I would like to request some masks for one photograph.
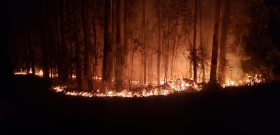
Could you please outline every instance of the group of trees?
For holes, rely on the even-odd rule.
[[[36,8],[25,8],[26,18],[23,31],[24,35],[23,41],[27,44],[24,48],[24,66],[27,70],[32,69],[31,73],[35,73],[36,67],[43,68],[44,78],[57,77],[59,81],[66,84],[70,82],[75,82],[78,89],[88,90],[97,89],[115,89],[119,91],[125,89],[131,88],[133,84],[137,80],[141,84],[155,83],[159,85],[162,80],[166,82],[171,79],[176,79],[180,77],[192,78],[196,82],[205,82],[209,80],[210,84],[216,84],[225,82],[229,66],[236,66],[229,63],[230,59],[227,54],[231,53],[235,53],[233,43],[240,48],[255,39],[250,39],[255,34],[250,34],[250,30],[257,26],[260,30],[265,24],[265,12],[260,23],[253,23],[253,16],[249,13],[255,13],[252,8],[264,4],[262,0],[253,0],[246,3],[243,7],[239,5],[243,1],[213,0],[138,0],[133,1],[125,0],[56,0],[52,1],[42,0],[37,2]],[[35,11],[41,11],[37,14],[31,13]],[[37,20],[31,19],[38,16]],[[235,8],[240,9],[236,12]]]

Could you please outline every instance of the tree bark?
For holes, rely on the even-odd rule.
[[[211,66],[210,75],[210,79],[209,84],[212,85],[216,85],[217,83],[217,61],[218,57],[217,59],[218,53],[218,41],[219,33],[220,17],[220,1],[222,0],[216,0],[215,16],[214,31],[213,38],[212,51]]]

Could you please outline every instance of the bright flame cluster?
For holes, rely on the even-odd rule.
[[[185,92],[192,91],[199,91],[202,89],[202,85],[197,84],[192,81],[184,81],[183,79],[180,79],[176,80],[172,80],[164,84],[160,86],[162,87],[153,87],[149,88],[149,86],[143,87],[143,89],[139,91],[140,90],[134,91],[128,90],[126,89],[119,92],[118,92],[114,90],[103,90],[106,92],[100,92],[100,89],[95,92],[75,91],[70,91],[66,90],[66,86],[59,86],[53,87],[54,92],[62,93],[66,95],[74,96],[89,97],[124,97],[128,98],[137,97],[161,96],[164,96],[178,92],[187,91]],[[255,74],[257,75],[250,75],[246,74],[242,79],[236,82],[236,81],[231,80],[227,80],[225,84],[222,84],[223,87],[238,86],[251,86],[265,82],[265,80],[262,76],[262,75]]]
[[[261,74],[257,74],[253,75],[245,74],[246,75],[239,80],[240,81],[227,80],[225,84],[221,85],[224,87],[235,86],[252,86],[258,84],[265,83],[266,81]]]
[[[198,85],[194,83],[185,82],[181,80],[176,80],[172,81],[169,81],[168,84],[162,85],[162,87],[156,87],[148,88],[148,86],[139,91],[132,91],[125,89],[119,92],[118,92],[114,90],[103,90],[106,92],[100,92],[100,90],[98,90],[95,92],[75,91],[68,91],[66,90],[66,86],[59,86],[53,87],[53,90],[56,92],[62,93],[66,95],[74,96],[89,97],[127,97],[125,98],[140,97],[159,96],[164,96],[178,92],[187,91],[185,92],[196,91],[200,91],[201,89],[202,88]]]

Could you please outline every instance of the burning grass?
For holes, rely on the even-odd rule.
[[[166,96],[172,94],[183,92],[198,92],[202,90],[204,85],[201,83],[194,83],[194,81],[187,79],[176,79],[178,80],[173,80],[169,81],[166,83],[159,86],[146,85],[129,90],[125,89],[123,91],[109,90],[107,89],[103,91],[99,90],[93,91],[91,92],[72,90],[66,88],[68,87],[64,86],[56,86],[52,89],[56,92],[71,96],[92,97],[122,97],[126,98],[139,97],[160,96]],[[265,83],[266,81],[263,77],[263,76],[258,74],[252,75],[250,75],[246,74],[245,76],[238,81],[228,80],[227,80],[225,84],[221,84],[223,88],[230,87],[251,86],[253,86],[257,84]]]

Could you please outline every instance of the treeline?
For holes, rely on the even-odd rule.
[[[165,82],[182,77],[191,79],[195,82],[210,82],[211,84],[222,83],[228,78],[240,77],[244,62],[246,57],[256,55],[245,49],[252,44],[251,41],[262,38],[260,33],[265,33],[265,26],[269,23],[265,15],[269,15],[275,11],[269,9],[274,6],[267,6],[262,0],[252,1],[204,0],[128,0],[54,0],[50,1],[41,0],[30,6],[34,8],[25,8],[24,12],[26,20],[21,28],[21,39],[14,42],[24,42],[25,46],[15,50],[14,56],[16,63],[34,74],[37,67],[43,68],[44,78],[56,77],[62,83],[76,82],[78,89],[84,90],[101,89],[114,89],[118,90],[129,89],[136,84],[147,84],[151,83],[159,85],[161,81]],[[257,13],[263,14],[258,22],[254,21]],[[264,7],[266,11],[254,11],[258,7]],[[258,31],[253,32],[258,25]]]

